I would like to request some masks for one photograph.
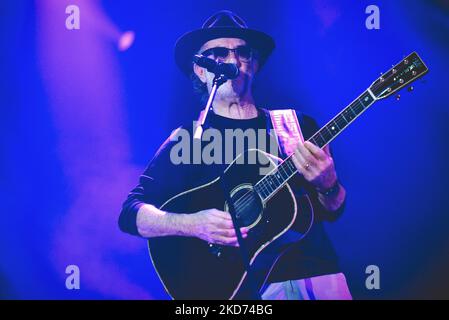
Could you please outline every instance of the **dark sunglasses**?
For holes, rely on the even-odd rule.
[[[201,53],[202,55],[207,57],[212,55],[215,59],[226,59],[229,55],[232,50],[238,58],[242,61],[249,61],[253,58],[257,58],[257,52],[249,46],[245,45],[244,46],[240,46],[234,49],[230,49],[225,47],[217,47],[211,48],[206,50]]]

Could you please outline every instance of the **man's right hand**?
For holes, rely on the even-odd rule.
[[[236,234],[230,214],[226,212],[215,209],[208,209],[187,215],[191,226],[192,235],[213,244],[233,246],[238,247],[238,243]],[[243,238],[246,238],[249,229],[246,227],[240,228]]]

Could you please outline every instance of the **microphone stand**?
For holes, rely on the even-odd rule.
[[[197,124],[194,135],[194,139],[199,139],[200,141],[202,136],[203,130],[203,126],[207,117],[208,113],[212,106],[213,100],[215,99],[216,93],[219,87],[227,81],[228,79],[225,75],[221,74],[216,74],[213,80],[213,84],[212,89],[205,107],[203,111],[201,112],[200,117]]]
[[[225,198],[229,205],[229,212],[231,216],[239,243],[241,258],[247,272],[247,282],[245,286],[241,288],[240,297],[238,294],[237,299],[261,300],[261,297],[255,284],[254,273],[255,273],[254,268],[250,265],[250,261],[247,249],[240,231],[240,227],[236,215],[235,208],[232,201],[229,187],[225,179],[225,174],[223,173],[220,178],[222,183],[222,187],[225,197]],[[204,109],[201,113],[194,134],[194,139],[202,140],[201,139],[203,132],[203,127],[209,111],[212,107],[212,103],[215,98],[218,88],[228,80],[228,77],[222,74],[216,74],[213,80],[213,85],[208,100]],[[222,250],[218,249],[217,252]]]

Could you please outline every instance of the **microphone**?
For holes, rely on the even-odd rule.
[[[193,59],[193,62],[199,66],[205,68],[210,72],[214,73],[216,75],[223,75],[230,79],[234,79],[238,77],[239,73],[239,69],[235,64],[218,62],[212,59],[206,57],[199,54],[196,54]]]

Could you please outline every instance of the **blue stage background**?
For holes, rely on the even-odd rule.
[[[229,9],[242,16],[251,27],[266,31],[276,39],[277,48],[255,82],[255,92],[258,105],[271,108],[292,107],[314,116],[322,125],[361,93],[382,72],[411,52],[417,51],[430,68],[429,74],[417,83],[413,92],[403,91],[399,102],[394,97],[376,104],[332,144],[339,176],[348,191],[347,210],[339,221],[325,225],[338,253],[355,299],[449,298],[449,252],[448,139],[449,2],[441,1],[346,1],[324,0],[302,1],[116,1],[60,0],[10,1],[0,3],[0,31],[2,40],[0,53],[1,149],[0,297],[8,299],[168,299],[151,265],[145,241],[121,233],[116,225],[121,204],[160,144],[183,119],[196,117],[200,109],[188,79],[177,69],[173,57],[173,47],[177,38],[185,32],[199,27],[208,16],[221,9]],[[71,4],[79,5],[81,15],[81,30],[67,30],[65,8]],[[78,265],[81,271],[81,290],[66,290],[66,265]],[[380,269],[380,290],[366,290],[365,267],[376,264]],[[380,7],[380,30],[367,30],[365,9],[370,3]],[[118,38],[127,30],[135,32],[135,41],[127,51],[117,49]]]

